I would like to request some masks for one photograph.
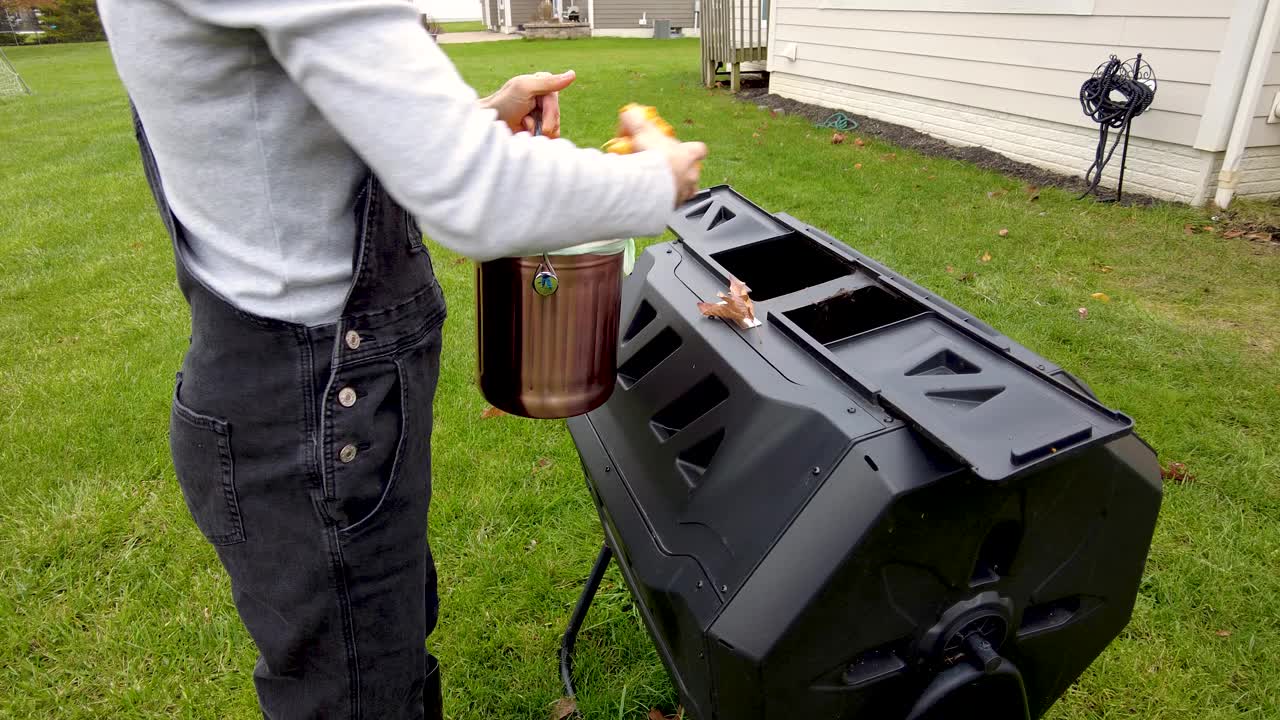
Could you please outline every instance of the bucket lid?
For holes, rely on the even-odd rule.
[[[628,243],[634,242],[632,239],[610,239],[586,243],[559,250],[547,252],[551,256],[568,256],[586,254],[600,254],[604,255],[621,253],[625,251]]]
[[[626,238],[597,241],[578,245],[556,251],[547,252],[547,256],[568,256],[586,254],[594,254],[607,255],[624,253],[623,264],[623,275],[630,275],[634,267],[636,255],[636,244],[634,238]]]

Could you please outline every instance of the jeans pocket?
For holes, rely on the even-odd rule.
[[[416,253],[425,253],[426,251],[423,234],[413,214],[407,211],[403,211],[404,213],[407,239],[410,251]]]
[[[342,376],[362,383],[370,392],[363,416],[355,422],[341,423],[349,428],[359,428],[367,441],[368,452],[359,449],[348,465],[339,461],[331,466],[334,479],[334,502],[330,506],[339,530],[344,536],[358,535],[393,518],[412,517],[425,512],[430,490],[430,434],[433,398],[438,375],[441,332],[438,325],[418,341],[397,353],[386,366],[373,365]],[[358,398],[351,409],[358,409],[367,398]]]
[[[208,541],[214,545],[231,545],[245,541],[234,480],[234,469],[230,443],[230,430],[226,421],[196,412],[183,404],[179,398],[180,380],[174,394],[170,422],[170,448],[177,479],[186,504],[196,524]]]
[[[330,510],[340,532],[351,532],[366,524],[383,510],[395,485],[404,439],[404,386],[397,363],[384,361],[339,371],[334,378],[337,383],[352,389],[357,398],[351,408],[336,411],[330,423],[334,438],[328,460],[332,487]],[[327,404],[332,408],[336,404],[335,388]]]

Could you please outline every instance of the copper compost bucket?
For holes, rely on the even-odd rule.
[[[479,385],[486,399],[496,408],[513,415],[541,419],[560,419],[588,413],[608,400],[615,387],[624,251],[611,252],[502,258],[477,264],[477,326]]]

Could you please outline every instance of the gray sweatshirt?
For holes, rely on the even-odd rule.
[[[417,11],[408,0],[99,0],[99,6],[117,68],[145,126],[173,210],[187,231],[186,257],[194,275],[240,308],[259,315],[312,325],[336,320],[352,277],[355,194],[367,168],[372,169],[394,199],[414,215],[429,238],[476,260],[552,250],[595,240],[660,233],[675,201],[675,184],[665,158],[649,152],[623,157],[511,131],[486,108],[421,26]]]

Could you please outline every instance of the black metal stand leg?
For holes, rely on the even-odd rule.
[[[560,671],[567,697],[575,697],[575,691],[572,675],[572,658],[577,637],[613,555],[611,548],[605,543],[597,557],[582,593],[579,598],[563,638],[560,650]]]
[[[1125,170],[1127,162],[1127,153],[1129,145],[1131,126],[1131,120],[1126,123],[1125,130],[1124,146],[1122,152],[1122,157],[1120,170],[1117,187],[1116,203],[1121,201],[1124,177]]]

